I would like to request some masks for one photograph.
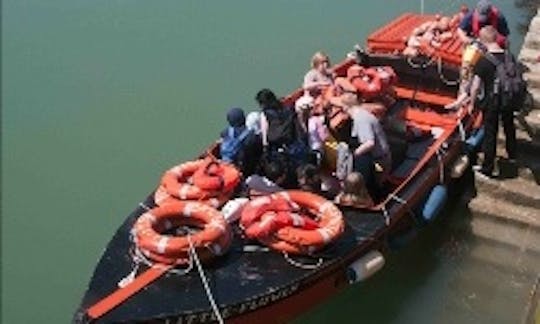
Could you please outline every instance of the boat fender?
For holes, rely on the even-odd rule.
[[[385,262],[384,256],[380,252],[376,250],[372,250],[362,257],[358,259],[349,265],[347,269],[347,277],[350,284],[365,280],[372,276],[384,266]]]
[[[458,157],[452,166],[450,175],[453,179],[457,179],[461,177],[464,173],[468,166],[469,166],[470,162],[468,155],[464,154]]]
[[[222,213],[226,221],[230,224],[236,221],[240,218],[242,211],[245,205],[248,203],[249,199],[247,198],[237,198],[229,201],[225,204],[221,210]]]
[[[448,192],[447,191],[447,187],[444,185],[436,185],[431,191],[424,205],[422,212],[422,217],[424,221],[429,222],[433,221],[435,217],[439,214],[446,201]]]
[[[483,139],[484,135],[485,132],[483,127],[482,127],[478,129],[473,133],[473,134],[466,139],[465,143],[466,143],[469,150],[470,151],[474,151],[479,148],[480,145]]]

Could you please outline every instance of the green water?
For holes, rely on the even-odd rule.
[[[320,0],[272,1],[131,1],[123,0],[69,1],[7,0],[2,3],[2,317],[2,323],[68,323],[81,298],[94,267],[109,239],[128,213],[155,187],[163,170],[196,155],[214,139],[224,124],[224,111],[237,104],[249,110],[254,108],[253,96],[261,87],[270,87],[282,96],[299,85],[313,51],[324,49],[336,62],[379,25],[404,11],[419,11],[419,1],[388,0],[375,2],[344,0],[328,2]],[[456,10],[459,2],[426,0],[427,11]],[[514,29],[520,15],[510,1],[500,0],[499,5],[506,13]],[[322,310],[324,314],[341,313],[340,307],[334,305]],[[514,52],[520,46],[521,35],[513,38]],[[408,291],[409,286],[402,286],[401,293]],[[421,321],[434,322],[428,316]],[[400,319],[400,312],[390,317]]]

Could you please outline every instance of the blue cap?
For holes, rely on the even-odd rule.
[[[245,125],[245,116],[244,111],[240,108],[235,107],[230,109],[227,114],[227,120],[230,126],[235,127],[240,127]]]

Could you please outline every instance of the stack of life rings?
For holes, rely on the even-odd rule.
[[[275,193],[271,195],[259,197],[247,203],[243,208],[240,219],[240,225],[244,230],[245,235],[250,239],[255,239],[274,250],[297,255],[310,255],[336,240],[342,233],[344,229],[344,222],[342,213],[333,203],[316,194],[298,190],[292,190]]]
[[[216,209],[204,203],[191,201],[175,201],[164,205],[153,208],[139,217],[132,228],[132,236],[137,249],[147,258],[157,263],[169,265],[184,265],[190,262],[192,252],[196,253],[202,262],[207,261],[226,252],[232,243],[232,230],[221,213]],[[173,233],[180,229],[190,231],[186,233]]]
[[[241,174],[233,165],[223,162],[210,159],[200,159],[193,161],[189,161],[174,167],[166,171],[162,177],[161,182],[154,195],[154,202],[159,206],[180,200],[186,200],[202,202],[217,208],[224,204],[232,195],[235,189],[241,180]]]
[[[354,87],[356,88],[363,98],[367,100],[375,98],[381,95],[397,82],[397,76],[394,70],[389,66],[381,66],[366,68],[359,65],[352,65],[347,71],[347,78]]]
[[[162,177],[160,184],[154,195],[154,201],[157,206],[144,214],[134,224],[132,233],[137,249],[146,257],[157,263],[175,265],[181,265],[187,263],[190,258],[190,249],[194,249],[203,261],[226,252],[232,241],[232,230],[221,213],[216,209],[222,205],[230,198],[241,179],[241,174],[233,165],[213,159],[208,158],[185,162],[166,171]],[[177,233],[180,228],[191,229],[189,233]]]

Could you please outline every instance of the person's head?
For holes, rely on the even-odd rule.
[[[235,107],[230,109],[227,114],[227,120],[230,126],[235,128],[244,126],[245,124],[245,116],[244,111],[240,108]]]
[[[262,109],[263,108],[275,108],[280,107],[280,103],[275,94],[269,89],[266,88],[261,90],[256,94],[255,99]]]
[[[497,31],[494,26],[489,25],[481,28],[479,32],[479,38],[482,43],[486,45],[493,44],[497,44]]]
[[[475,10],[478,15],[478,18],[481,23],[485,23],[488,21],[490,12],[492,8],[492,3],[488,0],[479,0],[476,6]]]
[[[263,172],[264,170],[265,177],[273,182],[278,186],[283,184],[286,179],[286,171],[284,166],[282,162],[278,160],[270,160],[265,162],[263,166]]]
[[[330,60],[328,56],[328,55],[321,51],[317,51],[313,56],[311,60],[311,67],[314,69],[320,70],[328,68],[330,64]]]
[[[300,189],[313,192],[319,192],[321,188],[321,180],[318,169],[315,165],[311,164],[305,164],[297,168],[297,178]]]
[[[449,17],[445,16],[444,16],[438,21],[437,26],[437,28],[442,32],[446,31],[450,29],[450,24],[451,20]]]
[[[357,195],[360,196],[364,196],[368,194],[364,179],[361,173],[357,172],[351,172],[346,176],[344,183],[343,192],[349,194]]]

